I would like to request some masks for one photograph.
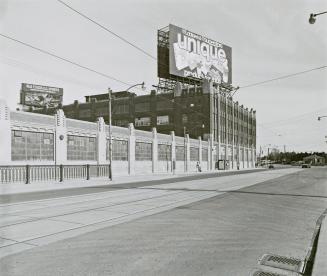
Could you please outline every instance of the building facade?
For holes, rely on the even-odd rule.
[[[89,122],[67,118],[62,110],[58,110],[53,116],[19,111],[10,111],[2,101],[0,108],[0,126],[1,148],[0,171],[7,177],[16,172],[13,168],[28,165],[49,170],[47,166],[60,165],[71,166],[84,165],[88,164],[94,166],[108,164],[108,152],[109,130],[102,117],[95,122]],[[138,174],[164,172],[171,173],[184,171],[189,172],[196,171],[197,163],[201,164],[202,170],[207,171],[214,170],[216,162],[214,154],[217,145],[210,136],[207,142],[200,138],[192,140],[187,133],[184,137],[176,136],[173,131],[169,135],[157,133],[156,127],[149,132],[135,129],[132,123],[127,128],[114,126],[112,130],[112,142],[113,172],[117,175]],[[254,157],[255,153],[254,149],[246,148],[252,157],[240,161],[240,168],[254,168]],[[1,170],[4,166],[5,171]]]
[[[199,86],[190,86],[186,88],[176,86],[173,92],[157,94],[153,89],[149,95],[138,96],[134,93],[126,92],[112,92],[112,122],[114,126],[126,127],[132,123],[137,130],[150,131],[155,128],[158,133],[169,134],[174,131],[175,135],[183,137],[188,134],[190,138],[196,139],[200,136],[203,141],[212,139],[211,143],[215,145],[214,156],[214,161],[224,160],[223,168],[236,168],[245,160],[254,161],[251,152],[256,150],[256,112],[252,109],[248,109],[233,100],[229,93],[209,82],[204,82]],[[63,110],[67,118],[92,122],[96,122],[99,117],[103,117],[105,122],[108,123],[108,94],[85,96],[86,102],[82,103],[76,101],[72,104],[63,106]],[[56,109],[42,109],[35,112],[49,114],[54,114]]]
[[[168,134],[172,131],[178,136],[183,136],[188,133],[191,138],[197,139],[199,137],[207,141],[212,133],[213,141],[217,146],[216,155],[216,160],[229,160],[233,167],[242,157],[249,155],[241,149],[245,148],[256,149],[256,112],[252,109],[248,109],[233,100],[228,93],[222,92],[220,88],[215,86],[208,82],[203,82],[202,86],[195,86],[186,88],[176,87],[172,93],[157,94],[154,90],[148,95],[136,96],[136,94],[128,92],[116,92],[112,93],[112,124],[116,126],[126,127],[132,123],[136,129],[150,131],[155,127],[158,133]],[[106,123],[108,120],[108,94],[100,94],[98,95],[86,96],[86,103],[80,103],[76,101],[72,104],[63,106],[64,113],[69,118],[93,122],[99,117],[103,117]],[[50,114],[54,114],[54,109],[43,109],[36,112]]]

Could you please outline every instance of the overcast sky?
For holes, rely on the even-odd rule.
[[[64,0],[70,5],[99,22],[152,55],[156,57],[157,30],[171,23],[231,46],[233,51],[233,86],[242,86],[326,65],[327,61],[327,14],[319,16],[314,26],[308,23],[309,13],[327,11],[327,2],[323,0],[212,0],[208,1],[202,0],[119,0]],[[158,82],[156,61],[143,54],[70,10],[55,0],[0,0],[0,32],[104,73],[129,84],[133,84],[145,81],[148,91]],[[326,151],[327,118],[317,121],[318,115],[327,115],[327,68],[302,75],[248,88],[240,89],[235,96],[240,103],[257,111],[258,135],[257,149],[261,146],[266,149],[268,144],[278,146],[281,150],[286,144],[286,150],[305,151]],[[126,89],[126,85],[97,75],[43,54],[8,40],[0,36],[0,98],[5,98],[10,108],[15,109],[19,100],[19,91],[22,82],[60,87],[64,88],[64,104],[72,103],[76,99],[83,102],[85,95],[104,93],[110,86],[114,91]]]

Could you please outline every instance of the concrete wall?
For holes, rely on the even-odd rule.
[[[33,165],[42,164],[56,165],[65,164],[108,164],[106,149],[106,142],[108,138],[108,132],[109,128],[105,124],[102,118],[98,118],[97,123],[88,122],[71,119],[66,118],[64,113],[61,109],[53,116],[24,112],[10,111],[3,100],[0,104],[0,137],[1,141],[0,160],[0,165],[24,165],[29,164]],[[223,154],[218,153],[217,146],[213,141],[201,141],[201,138],[197,139],[190,139],[187,134],[186,138],[175,136],[173,131],[170,135],[166,135],[157,133],[155,128],[150,132],[135,130],[133,124],[130,124],[128,128],[112,126],[112,138],[118,140],[124,140],[128,142],[128,158],[123,161],[113,160],[112,164],[113,174],[118,175],[127,175],[157,173],[196,172],[196,165],[197,161],[190,161],[190,148],[199,148],[199,154],[198,159],[200,163],[202,171],[214,170],[216,160],[214,160],[216,155],[224,158]],[[54,160],[23,160],[13,161],[11,151],[11,130],[51,133],[54,135]],[[92,137],[96,138],[96,160],[67,160],[67,136],[69,135],[88,137]],[[152,160],[135,161],[135,141],[142,141],[152,144]],[[241,148],[238,150],[244,152],[244,160],[240,160],[242,155],[238,154],[240,162],[240,168],[254,167],[255,161],[255,149],[249,149]],[[170,161],[158,161],[158,144],[165,144],[171,146]],[[185,146],[186,153],[185,156],[185,161],[176,161],[175,145]],[[237,153],[230,156],[233,165],[229,169],[236,169],[237,163],[236,157]],[[202,148],[208,152],[207,157],[202,156]],[[175,162],[175,170],[173,170],[173,162]],[[252,158],[246,157],[252,153]]]
[[[138,174],[151,174],[152,172],[152,161],[135,161],[135,173]]]
[[[113,161],[112,164],[112,170],[115,175],[129,175],[128,162],[126,161]]]
[[[158,161],[157,166],[157,172],[171,173],[172,171],[172,162],[168,160],[169,161]]]

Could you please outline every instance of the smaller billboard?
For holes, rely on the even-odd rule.
[[[45,108],[43,107],[51,108],[55,108],[59,107],[62,103],[63,95],[63,88],[45,86],[41,85],[22,83],[21,92],[21,104],[27,106],[38,108]]]

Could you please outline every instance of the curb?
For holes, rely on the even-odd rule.
[[[311,260],[312,264],[312,274],[308,274],[308,275],[317,276],[327,275],[327,261],[326,263],[327,257],[327,222],[326,218],[327,214],[327,208],[322,215],[321,215],[317,221],[316,227],[313,240],[314,240],[313,245],[311,250],[312,252],[311,256],[313,256],[313,259]]]

